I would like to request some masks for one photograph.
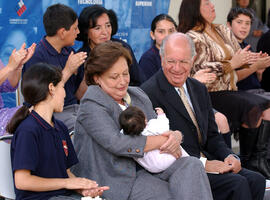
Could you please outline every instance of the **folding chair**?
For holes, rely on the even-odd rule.
[[[0,197],[2,197],[6,199],[15,199],[15,195],[14,188],[12,171],[10,153],[10,144],[5,142],[6,140],[10,140],[11,139],[13,135],[5,135],[0,137],[0,153],[1,157],[0,172]]]

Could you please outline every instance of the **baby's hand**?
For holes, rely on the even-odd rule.
[[[164,114],[164,110],[163,112],[162,108],[158,107],[156,108],[155,109],[155,110],[158,116],[159,115]]]

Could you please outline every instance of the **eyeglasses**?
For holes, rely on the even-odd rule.
[[[176,66],[178,64],[181,66],[185,66],[190,64],[191,62],[191,60],[180,60],[170,59],[166,59],[167,64],[171,65],[172,66]]]

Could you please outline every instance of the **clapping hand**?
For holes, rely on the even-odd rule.
[[[21,50],[22,49],[22,51],[24,50],[26,51],[27,52],[25,58],[22,60],[21,65],[25,64],[33,55],[36,47],[36,45],[34,42],[29,48],[25,49],[23,49],[26,47],[24,45],[24,48],[21,48],[19,51],[21,51]]]
[[[206,83],[211,83],[215,81],[217,76],[216,75],[215,73],[209,72],[212,70],[208,68],[206,69],[202,69],[196,72],[193,77],[194,78],[201,82],[201,83],[208,84]]]
[[[81,52],[74,54],[74,52],[72,51],[69,56],[67,61],[66,64],[65,68],[67,68],[67,69],[70,73],[71,74],[76,74],[77,72],[78,67],[82,65],[85,61],[87,57],[87,53],[85,52]]]
[[[242,66],[249,63],[250,59],[251,59],[251,55],[249,50],[250,46],[249,44],[248,46],[243,49],[239,49],[234,55],[230,61],[231,67],[234,69],[240,68]]]
[[[9,66],[12,71],[19,69],[21,69],[23,64],[29,60],[32,56],[34,52],[36,45],[34,42],[28,49],[25,49],[26,45],[24,42],[21,47],[17,52],[16,49],[13,50],[11,56],[9,58],[9,62],[7,66],[8,68]]]

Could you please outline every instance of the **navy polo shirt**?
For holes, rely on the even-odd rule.
[[[70,47],[66,47],[62,48],[61,52],[59,53],[55,50],[53,46],[51,46],[49,42],[43,36],[43,38],[36,47],[34,54],[28,62],[24,65],[23,69],[23,73],[33,64],[41,62],[51,64],[59,67],[62,69],[64,69],[67,59],[72,51],[76,52]],[[65,84],[66,97],[65,98],[64,106],[66,106],[79,103],[75,95],[76,92],[79,87],[82,80],[83,80],[84,72],[83,65],[79,67],[76,75],[74,74],[71,76]]]
[[[13,173],[17,170],[22,169],[30,170],[32,175],[34,175],[45,178],[67,178],[68,176],[66,170],[78,162],[78,160],[69,136],[66,126],[60,121],[53,118],[54,127],[50,126],[45,120],[34,111],[33,110],[25,120],[24,119],[18,127],[11,142],[11,158]],[[53,196],[60,195],[64,195],[68,193],[68,190],[64,189],[45,192],[35,192],[19,190],[15,188],[16,199],[47,199]]]
[[[161,67],[161,59],[159,53],[159,51],[155,45],[154,43],[151,48],[146,51],[142,56],[139,62],[139,66],[140,68],[143,72],[147,80],[157,72]]]

